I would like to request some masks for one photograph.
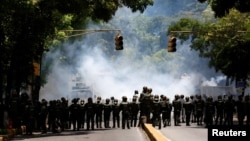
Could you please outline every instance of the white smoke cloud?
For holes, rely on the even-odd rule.
[[[178,44],[178,53],[173,53],[172,55],[182,54],[184,59],[188,59],[188,60],[179,61],[179,57],[172,57],[174,59],[164,64],[155,64],[153,60],[149,60],[145,61],[145,58],[137,57],[137,51],[135,47],[138,43],[138,39],[126,40],[127,36],[125,31],[123,35],[124,39],[124,50],[118,52],[116,56],[111,59],[105,54],[101,48],[103,46],[101,42],[93,42],[92,35],[87,35],[80,41],[71,44],[67,44],[67,52],[72,55],[74,55],[73,51],[80,47],[81,51],[77,57],[77,70],[84,79],[87,85],[92,86],[95,95],[105,98],[109,98],[112,96],[119,99],[124,95],[130,98],[133,96],[135,90],[141,91],[144,85],[153,89],[153,94],[157,94],[159,95],[163,94],[167,96],[172,100],[175,94],[193,95],[199,92],[199,87],[202,83],[208,85],[215,85],[220,81],[224,79],[223,77],[219,77],[211,78],[211,80],[207,79],[207,76],[216,74],[213,70],[207,67],[207,60],[199,58],[198,53],[189,49],[189,43],[182,45]],[[72,86],[71,83],[72,72],[70,69],[63,67],[57,61],[59,55],[55,52],[47,53],[47,58],[54,58],[55,63],[54,63],[52,71],[48,78],[48,83],[40,90],[40,99],[44,98],[47,99],[60,99],[61,97],[72,98],[71,91]],[[110,23],[114,24],[115,18],[123,16],[125,20],[130,20],[139,14],[140,13],[131,13],[127,8],[123,8],[118,10],[114,18]],[[178,69],[178,72],[163,72],[159,70],[159,68],[172,67],[177,65],[183,67]],[[122,29],[127,30],[131,29],[129,24],[125,24],[116,26]],[[94,25],[90,24],[89,29],[99,29],[98,25]],[[194,68],[191,64],[200,64],[198,68]],[[167,55],[167,48],[165,53]],[[220,76],[222,75],[218,74],[216,75]]]

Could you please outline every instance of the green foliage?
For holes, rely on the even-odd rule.
[[[147,6],[153,4],[153,0],[142,0],[138,1],[130,0],[123,1],[111,0],[38,0],[1,0],[0,3],[0,50],[1,54],[0,61],[0,94],[6,89],[6,93],[9,94],[12,89],[16,89],[18,93],[20,89],[23,85],[25,87],[31,84],[39,87],[33,89],[38,90],[33,93],[39,93],[39,88],[41,83],[35,85],[31,79],[34,72],[33,62],[41,63],[43,53],[48,51],[52,47],[58,47],[64,40],[68,33],[61,31],[63,30],[84,29],[90,20],[97,22],[103,21],[108,22],[113,16],[119,7],[125,6],[131,8],[132,11],[138,11],[143,12]],[[43,83],[45,79],[41,78]],[[5,84],[7,85],[5,89]]]
[[[248,12],[250,12],[250,1],[248,0],[197,0],[202,3],[207,2],[209,2],[212,8],[212,9],[215,13],[215,17],[219,17],[220,18],[225,16],[228,15],[231,9],[235,9],[234,8],[243,13]]]
[[[249,37],[250,33],[249,22],[250,14],[247,13],[243,14],[236,10],[231,10],[228,15],[220,19],[215,23],[211,23],[207,22],[203,23],[197,20],[189,19],[183,19],[179,20],[176,24],[170,26],[168,30],[168,34],[175,30],[183,31],[187,30],[192,31],[187,34],[180,32],[175,35],[182,40],[187,40],[191,35],[192,39],[192,43],[191,48],[196,50],[200,52],[200,57],[206,57],[210,59],[209,65],[215,68],[215,70],[220,71],[233,80],[236,79],[241,79],[246,80],[250,75],[250,64],[247,60],[250,52],[249,46],[250,42]],[[240,32],[245,31],[247,32]]]

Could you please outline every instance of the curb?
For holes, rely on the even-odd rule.
[[[160,132],[156,129],[154,129],[156,128],[151,125],[153,124],[144,123],[144,124],[143,128],[147,135],[149,136],[150,140],[151,141],[167,141],[167,138]]]

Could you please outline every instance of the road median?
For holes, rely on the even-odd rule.
[[[156,129],[154,129],[156,128],[151,125],[153,124],[144,123],[144,124],[143,128],[146,133],[149,137],[151,141],[167,141],[167,138],[160,132]]]

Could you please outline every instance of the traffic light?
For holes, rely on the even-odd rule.
[[[123,50],[123,36],[119,33],[118,33],[115,38],[115,47],[116,45],[115,49],[118,50]]]
[[[168,41],[168,52],[176,52],[176,37],[172,36],[171,36]]]

